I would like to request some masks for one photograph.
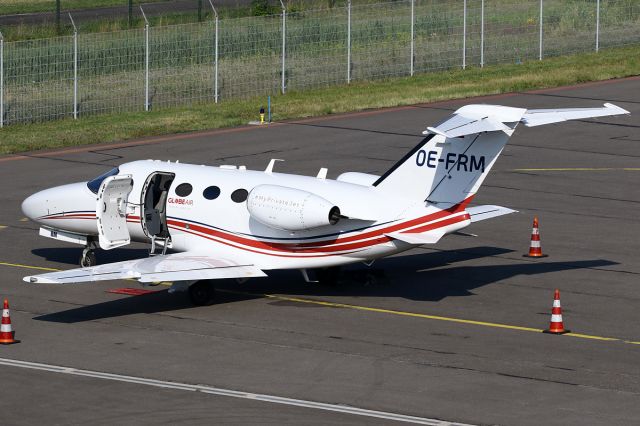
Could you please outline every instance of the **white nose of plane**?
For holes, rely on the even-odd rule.
[[[88,215],[95,212],[96,201],[95,196],[87,187],[86,183],[80,182],[56,187],[48,189],[35,193],[24,200],[21,207],[24,215],[33,221],[45,224],[49,221],[72,215],[84,214]]]

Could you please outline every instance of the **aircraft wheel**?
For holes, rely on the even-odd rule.
[[[338,283],[340,277],[341,269],[340,267],[332,267],[328,268],[316,269],[316,275],[320,284],[327,286],[336,286]]]
[[[210,305],[214,302],[215,296],[215,288],[212,282],[208,280],[204,280],[196,282],[189,287],[189,295],[191,300],[194,305],[201,306],[206,306]]]
[[[93,250],[89,250],[85,252],[84,251],[80,261],[80,266],[83,267],[91,267],[96,265],[97,261],[95,253]]]
[[[364,285],[367,286],[374,286],[378,284],[379,280],[377,276],[373,273],[368,272],[365,276],[364,281]]]

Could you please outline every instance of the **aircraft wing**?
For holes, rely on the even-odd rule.
[[[62,284],[121,279],[134,279],[143,283],[166,281],[181,281],[234,278],[265,277],[265,273],[254,265],[217,258],[211,256],[195,254],[187,252],[156,256],[140,259],[106,264],[92,267],[75,269],[24,277],[23,281],[31,283]]]

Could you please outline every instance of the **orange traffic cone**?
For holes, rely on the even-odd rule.
[[[538,220],[537,216],[535,216],[533,222],[530,246],[528,254],[524,255],[524,257],[533,257],[535,258],[548,257],[542,253],[540,241],[539,227]]]
[[[14,339],[14,333],[12,327],[10,316],[8,300],[5,298],[2,314],[2,318],[0,328],[0,344],[10,344],[19,343],[20,341]]]
[[[556,289],[554,295],[554,301],[552,307],[552,312],[549,329],[544,331],[545,333],[558,334],[563,334],[571,332],[565,329],[563,324],[562,311],[560,300],[560,294],[558,289]]]

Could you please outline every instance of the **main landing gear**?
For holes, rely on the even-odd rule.
[[[214,285],[213,280],[202,280],[196,282],[189,287],[189,295],[191,300],[194,305],[201,306],[207,306],[213,304],[215,299],[215,289]]]
[[[89,241],[87,245],[83,250],[81,258],[79,263],[81,267],[91,267],[96,265],[97,261],[94,248],[95,248],[95,242]]]
[[[334,287],[338,285],[341,274],[341,267],[336,266],[334,267],[322,268],[315,271],[318,282],[323,286]]]

